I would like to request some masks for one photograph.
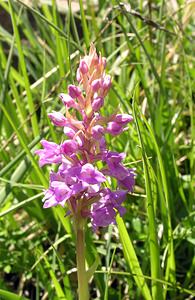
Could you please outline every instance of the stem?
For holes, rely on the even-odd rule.
[[[80,218],[77,216],[78,217],[76,221],[75,219],[76,231],[76,248],[77,268],[78,286],[78,290],[79,300],[88,300],[89,298],[88,284],[86,271],[85,266],[85,223],[84,219]]]

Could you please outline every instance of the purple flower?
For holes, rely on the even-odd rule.
[[[61,153],[60,146],[58,145],[53,142],[49,142],[45,140],[42,140],[41,143],[44,148],[44,149],[37,150],[36,149],[35,154],[39,155],[39,163],[40,167],[44,166],[46,164],[57,164],[62,162],[62,157]]]
[[[120,123],[114,122],[109,122],[107,127],[106,129],[107,133],[114,135],[114,136],[119,134],[123,132],[124,130],[123,125],[118,124]]]
[[[130,192],[132,192],[135,184],[135,173],[133,169],[127,169],[128,171],[128,175],[124,178],[122,180],[118,179],[118,182],[119,186],[126,189]]]
[[[121,190],[112,192],[110,189],[105,189],[100,193],[101,197],[99,201],[97,203],[93,204],[91,211],[91,220],[94,231],[100,226],[104,227],[115,223],[116,211],[118,211],[121,216],[125,213],[125,208],[121,206],[121,203],[125,200],[126,194],[128,192]]]
[[[64,181],[52,181],[50,185],[54,192],[56,197],[57,201],[62,203],[64,204],[64,200],[65,201],[71,197],[72,193],[71,188],[70,190],[70,186],[69,188]]]
[[[59,164],[58,169],[54,172],[50,172],[50,181],[49,188],[45,191],[44,202],[44,208],[60,205],[63,207],[68,206],[69,211],[74,217],[91,218],[92,225],[94,230],[101,226],[106,226],[110,224],[114,224],[117,210],[121,216],[125,213],[125,209],[122,204],[126,197],[127,193],[132,192],[135,182],[135,175],[134,170],[124,167],[122,162],[125,157],[124,153],[113,152],[108,150],[104,134],[108,133],[115,136],[127,129],[125,126],[134,119],[128,114],[115,114],[105,117],[101,115],[100,110],[104,104],[105,98],[111,86],[111,76],[105,74],[106,59],[97,55],[95,47],[91,44],[90,53],[80,60],[79,68],[77,70],[77,80],[80,86],[68,85],[68,94],[61,93],[60,98],[65,106],[66,110],[65,116],[59,112],[53,112],[48,115],[54,125],[63,127],[64,134],[68,139],[63,141],[60,145],[44,140],[41,143],[44,148],[34,151],[39,157],[39,164],[41,167],[47,164]],[[115,178],[117,182],[117,187],[115,191],[105,187],[110,181],[108,177]]]
[[[52,207],[58,205],[59,203],[56,199],[56,197],[55,192],[51,189],[49,189],[45,191],[45,195],[42,201],[44,202],[44,203],[43,207],[46,208]]]
[[[94,168],[94,166],[88,163],[83,166],[82,166],[80,174],[78,178],[81,180],[82,180],[89,184],[98,184],[106,181],[106,179],[104,175],[99,171]]]
[[[101,139],[104,133],[104,129],[103,126],[99,125],[95,125],[92,129],[92,135],[94,139],[99,140]]]
[[[72,140],[68,140],[64,142],[61,146],[61,152],[66,155],[70,155],[76,153],[76,152],[78,149],[78,143],[76,141]]]
[[[126,156],[125,153],[120,153],[111,151],[107,151],[104,157],[104,159],[107,163],[111,162],[116,163],[120,163],[125,157]]]
[[[132,116],[127,114],[119,114],[112,116],[111,120],[108,124],[107,128],[107,132],[113,135],[117,135],[128,129],[129,128],[124,128],[125,124],[126,125],[133,120]]]

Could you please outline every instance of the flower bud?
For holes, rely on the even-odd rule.
[[[115,114],[114,121],[123,125],[126,125],[127,124],[133,120],[133,117],[131,115],[127,114],[117,114],[116,116]]]
[[[62,114],[59,112],[57,112],[53,111],[53,112],[48,114],[49,119],[50,118],[54,125],[62,127],[66,125],[67,121],[63,114]]]
[[[94,139],[99,140],[101,139],[104,133],[104,128],[100,125],[95,125],[92,129],[92,135]]]
[[[79,68],[81,73],[84,75],[85,74],[88,72],[88,67],[85,61],[82,59],[80,62]]]
[[[116,135],[117,135],[123,132],[123,128],[122,125],[119,124],[115,122],[109,122],[107,127],[106,130],[107,132],[115,136]]]
[[[102,84],[102,95],[104,98],[107,94],[111,86],[111,77],[110,75],[106,75],[103,79]]]
[[[104,102],[104,99],[102,97],[98,97],[94,99],[92,103],[92,108],[94,112],[99,111],[99,109],[103,106]]]
[[[72,128],[65,126],[64,129],[64,134],[70,138],[73,138],[74,137],[76,133],[75,130],[72,129]]]
[[[75,103],[76,104],[74,100],[71,96],[67,94],[61,93],[59,96],[63,103],[63,104],[67,106],[68,108],[73,107],[75,108],[76,107]]]
[[[93,92],[97,92],[99,90],[100,86],[100,81],[101,80],[97,79],[93,81],[91,85]]]
[[[102,87],[103,89],[107,91],[107,89],[108,91],[111,86],[111,76],[110,75],[106,75],[103,80]]]
[[[80,88],[74,85],[69,85],[68,88],[68,90],[70,97],[74,98],[72,99],[79,98],[81,96],[81,92],[82,93]]]
[[[91,65],[91,66],[95,66],[99,63],[99,59],[97,53],[94,53],[92,58]]]

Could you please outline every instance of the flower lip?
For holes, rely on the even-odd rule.
[[[58,164],[62,162],[62,156],[60,152],[60,146],[56,144],[53,142],[49,142],[45,140],[42,140],[41,143],[44,148],[45,149],[41,149],[35,150],[35,154],[39,155],[39,166],[42,167],[47,164]]]
[[[95,169],[93,165],[89,163],[86,164],[81,167],[81,172],[78,177],[79,179],[84,181],[90,184],[96,184],[101,183],[106,181],[106,179],[104,175],[99,171]]]
[[[112,192],[109,188],[104,188],[100,194],[101,196],[100,200],[96,203],[94,203],[91,209],[91,218],[92,224],[94,231],[99,227],[104,227],[115,223],[116,211],[117,209],[121,217],[125,212],[125,208],[121,206],[121,204],[125,199],[127,192],[128,191],[121,190],[117,190]]]

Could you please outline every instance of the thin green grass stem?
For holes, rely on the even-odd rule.
[[[39,136],[39,129],[38,124],[37,117],[35,113],[35,109],[31,91],[30,89],[30,85],[25,62],[23,50],[18,28],[16,21],[15,13],[10,0],[9,0],[9,4],[11,16],[16,43],[18,51],[18,53],[21,69],[24,79],[25,87],[27,94],[27,98],[29,107],[29,111],[32,116],[31,118],[32,128],[34,136],[35,138],[38,134]]]
[[[152,193],[152,189],[150,181],[150,172],[151,167],[145,151],[145,148],[140,128],[141,126],[140,122],[138,122],[137,113],[138,112],[136,104],[134,98],[133,108],[133,112],[137,129],[140,142],[143,160],[144,173],[146,190],[147,200],[147,209],[149,228],[149,242],[151,261],[150,259],[151,271],[151,277],[155,279],[160,279],[161,277],[160,262],[160,257],[158,241],[157,236],[157,225],[155,220],[154,205],[154,201]],[[152,281],[152,293],[153,299],[157,299],[162,300],[163,298],[163,292],[162,285],[154,281]]]
[[[81,15],[81,19],[83,31],[84,38],[87,49],[88,48],[90,44],[90,40],[89,33],[87,26],[87,24],[85,14],[83,6],[83,1],[81,0],[79,0],[80,10]]]
[[[176,271],[175,260],[174,250],[173,239],[172,226],[171,219],[170,200],[167,181],[167,178],[161,153],[157,143],[152,129],[149,125],[144,116],[142,114],[142,117],[147,128],[150,134],[151,139],[152,139],[155,150],[157,155],[159,166],[160,172],[161,174],[162,186],[161,190],[163,190],[164,200],[165,201],[161,201],[162,211],[162,213],[166,214],[166,217],[164,225],[167,229],[168,233],[168,256],[167,263],[166,276],[166,280],[170,279],[172,283],[175,283],[175,269]],[[166,289],[164,289],[164,294],[166,294]]]
[[[36,15],[50,26],[53,28],[59,33],[67,40],[68,40],[67,34],[65,34],[65,32],[53,23],[50,21],[43,15],[38,11],[35,9],[29,6],[25,3],[20,0],[17,0],[19,3],[28,9],[34,14]],[[75,48],[79,50],[82,54],[83,52],[83,51],[82,47],[75,42],[71,38],[70,43],[75,46]]]

